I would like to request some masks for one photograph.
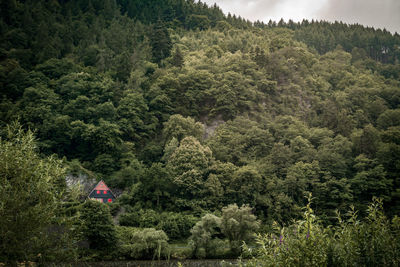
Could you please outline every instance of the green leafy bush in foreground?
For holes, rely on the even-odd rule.
[[[400,266],[400,221],[397,216],[390,223],[383,213],[382,200],[374,198],[368,209],[368,217],[363,221],[358,221],[356,212],[352,209],[347,215],[348,219],[344,220],[338,214],[339,224],[335,227],[324,227],[314,213],[311,207],[311,201],[306,205],[303,219],[286,228],[275,225],[275,232],[263,235],[258,235],[257,240],[259,246],[253,252],[251,248],[245,246],[245,251],[254,257],[247,262],[245,266]]]
[[[357,213],[353,210],[348,213],[349,217],[346,221],[342,220],[340,216],[338,216],[340,224],[335,230],[330,238],[330,247],[328,263],[331,266],[399,266],[400,262],[400,222],[397,216],[390,223],[383,213],[382,202],[380,199],[375,199],[368,208],[368,215],[363,222],[357,221]]]
[[[176,240],[189,237],[190,235],[190,229],[193,227],[197,220],[196,216],[172,212],[165,212],[159,213],[154,210],[149,209],[145,210],[141,209],[137,211],[128,212],[121,215],[120,220],[120,226],[127,226],[145,228],[155,228],[164,231],[167,235],[170,240]]]
[[[169,256],[170,252],[167,235],[161,230],[157,230],[153,228],[148,228],[140,229],[132,227],[117,226],[116,228],[119,244],[118,251],[121,257],[128,259],[155,259],[166,258]]]
[[[73,197],[74,193],[72,189],[68,190],[64,183],[65,170],[61,161],[52,156],[43,158],[38,153],[37,141],[31,131],[24,131],[19,123],[13,122],[0,135],[0,265],[13,266],[18,262],[27,261],[34,261],[41,262],[59,260],[75,260],[77,253],[76,238],[74,234],[73,226],[76,221],[76,217],[66,215],[67,211],[64,205],[67,201],[77,201]]]
[[[89,244],[89,249],[96,250],[103,255],[107,255],[111,253],[115,250],[116,246],[117,239],[115,227],[111,217],[110,210],[109,206],[99,202],[92,200],[87,200],[82,206],[80,218],[82,223],[81,229],[83,238],[87,240]]]
[[[258,229],[260,223],[252,212],[252,208],[246,204],[239,207],[235,203],[222,208],[222,212],[221,217],[218,217],[213,214],[207,214],[201,218],[201,220],[195,224],[191,231],[191,236],[189,239],[189,243],[193,250],[193,256],[197,258],[208,258],[225,256],[224,253],[225,242],[222,238],[226,238],[229,243],[230,257],[240,255],[241,251],[241,246],[239,245],[243,242],[251,242],[254,238],[254,234]]]

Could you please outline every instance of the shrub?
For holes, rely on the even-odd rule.
[[[188,215],[180,213],[168,212],[161,213],[159,222],[156,228],[163,230],[167,234],[170,239],[175,240],[184,239],[190,237],[190,230],[195,224],[198,219],[192,215]]]
[[[299,220],[295,224],[288,228],[280,227],[276,224],[274,225],[275,233],[263,235],[258,235],[257,242],[259,246],[256,258],[250,261],[248,266],[326,266],[328,245],[327,246],[328,232],[321,225],[314,214],[309,202],[305,209],[303,220]]]
[[[221,232],[228,238],[231,251],[234,254],[239,254],[242,242],[252,240],[254,233],[258,230],[260,222],[258,222],[256,216],[252,214],[252,208],[247,205],[242,205],[240,208],[235,204],[222,208],[221,227]]]
[[[361,222],[357,220],[357,213],[352,209],[348,214],[349,218],[345,221],[339,216],[339,226],[335,228],[331,242],[332,246],[329,265],[332,266],[398,266],[400,263],[400,236],[396,229],[396,218],[391,226],[389,220],[384,216],[381,200],[374,198],[372,203],[368,206],[368,215],[365,221]]]
[[[354,209],[348,213],[349,217],[345,222],[339,214],[339,226],[332,228],[322,226],[310,206],[310,198],[305,210],[303,219],[296,222],[288,228],[275,226],[276,232],[257,236],[258,245],[252,259],[246,263],[246,266],[400,266],[400,223],[398,218],[394,218],[392,223],[383,215],[382,201],[377,199],[373,200],[368,209],[368,215],[364,222],[358,220]],[[246,246],[246,251],[252,255],[253,251]]]
[[[191,232],[191,236],[189,240],[190,245],[193,249],[193,255],[198,258],[205,258],[210,256],[214,256],[216,250],[218,245],[218,239],[214,237],[220,232],[221,220],[220,218],[212,214],[207,214],[202,217],[201,221],[197,222],[190,232]]]
[[[81,229],[83,237],[88,240],[90,249],[98,250],[104,253],[112,252],[116,246],[117,241],[115,229],[115,226],[112,220],[109,207],[108,205],[95,201],[91,200],[87,200],[82,207],[80,219],[82,220],[82,227]]]
[[[139,211],[122,214],[120,218],[120,225],[125,226],[137,227],[144,228],[155,228],[159,221],[159,214],[153,210],[150,209],[146,210],[140,209]]]
[[[39,153],[36,141],[31,131],[24,132],[18,122],[14,123],[5,129],[6,138],[0,137],[0,262],[4,262],[8,265],[12,265],[19,261],[50,261],[55,259],[62,260],[70,260],[76,257],[75,238],[72,234],[73,226],[76,217],[67,215],[68,211],[64,205],[64,201],[75,201],[65,187],[65,175],[66,171],[61,162],[54,157],[42,158]]]
[[[169,256],[170,252],[167,235],[161,230],[157,230],[153,228],[149,228],[141,229],[131,227],[117,226],[117,235],[119,242],[118,250],[120,255],[121,256],[127,259],[155,259],[166,258]]]
[[[224,254],[227,255],[222,247],[225,247],[224,241],[219,238],[226,237],[229,243],[230,252],[230,256],[235,256],[239,255],[242,242],[252,240],[254,232],[259,228],[259,222],[254,214],[253,216],[250,206],[244,205],[240,208],[235,204],[222,208],[222,216],[218,217],[212,214],[207,214],[198,222],[194,226],[191,231],[191,235],[189,242],[193,249],[193,255],[198,258],[213,257],[220,256]]]
[[[190,230],[194,225],[197,220],[197,218],[193,216],[180,213],[168,212],[164,212],[160,214],[153,210],[138,210],[140,211],[122,214],[120,218],[120,226],[127,226],[145,228],[155,228],[163,231],[167,234],[170,239],[177,240],[187,238],[190,234]]]

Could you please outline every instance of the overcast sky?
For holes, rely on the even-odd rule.
[[[348,23],[357,23],[382,29],[385,28],[393,33],[396,32],[400,33],[400,0],[201,0],[210,5],[216,3],[227,15],[229,13],[241,16],[252,21],[258,20],[268,22],[270,19],[278,21],[282,18],[286,21],[290,19],[296,21],[300,21],[304,18],[311,20],[312,19],[334,21],[336,20]]]

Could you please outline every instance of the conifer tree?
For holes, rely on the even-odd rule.
[[[160,19],[153,27],[150,34],[149,38],[150,40],[150,44],[152,47],[152,53],[154,62],[159,63],[160,63],[161,60],[170,56],[170,51],[172,47],[172,43],[169,35],[168,30],[165,25]]]

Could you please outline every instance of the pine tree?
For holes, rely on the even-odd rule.
[[[163,22],[159,20],[153,27],[152,29],[149,37],[151,46],[152,46],[152,53],[154,62],[159,63],[160,63],[161,60],[166,58],[170,56],[170,52],[172,47],[172,43],[169,35],[168,30]]]
[[[175,52],[172,59],[172,65],[180,68],[183,67],[184,63],[184,58],[180,49],[178,48],[180,47],[176,47]]]

